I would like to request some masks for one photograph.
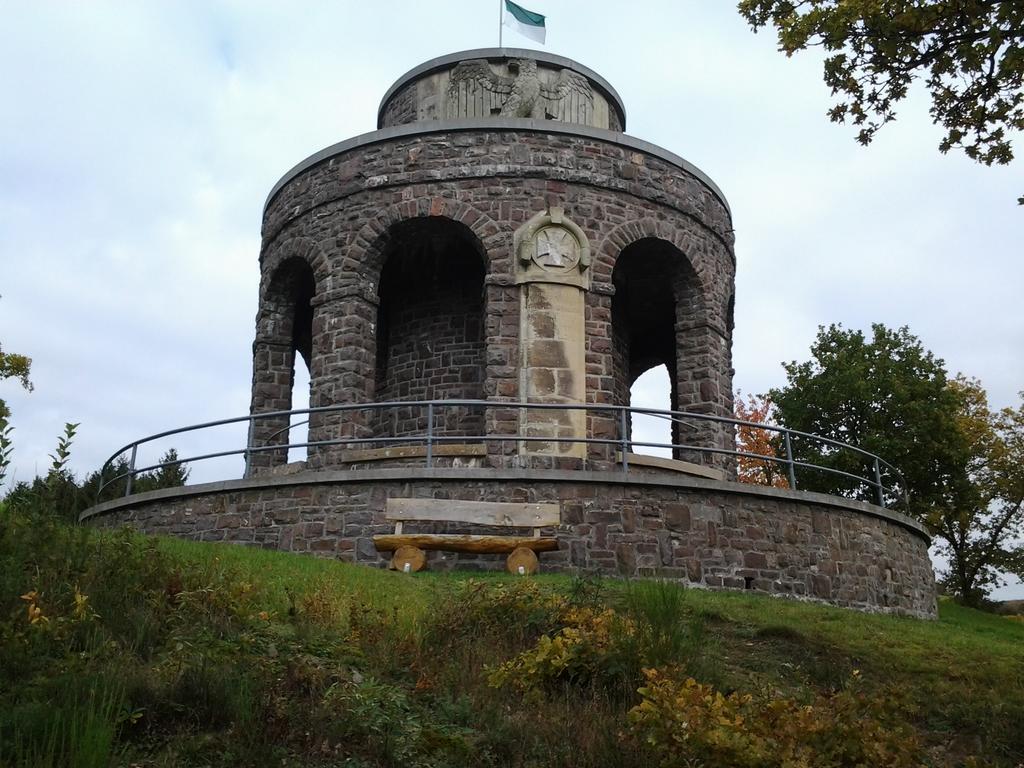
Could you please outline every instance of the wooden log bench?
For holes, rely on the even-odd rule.
[[[399,571],[412,572],[421,570],[427,564],[424,549],[471,553],[493,553],[508,554],[506,569],[522,575],[536,572],[539,566],[537,552],[557,550],[557,540],[552,537],[541,537],[541,528],[555,526],[560,523],[560,506],[555,503],[478,502],[453,500],[394,498],[386,501],[385,519],[396,524],[394,534],[374,536],[373,540],[377,550],[394,552],[390,566]],[[514,535],[496,535],[403,533],[403,524],[409,522],[453,522],[494,527],[533,528],[532,536]]]

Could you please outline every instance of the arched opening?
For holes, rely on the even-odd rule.
[[[467,227],[444,217],[424,217],[398,223],[388,232],[380,281],[376,349],[375,398],[376,402],[465,399],[484,399],[485,338],[484,333],[484,259],[482,247]],[[482,409],[442,408],[435,413],[434,433],[446,436],[483,434],[484,416]],[[375,429],[377,434],[398,436],[425,433],[426,409],[411,407],[380,412]]]
[[[645,238],[630,244],[618,255],[612,276],[615,292],[612,302],[612,318],[616,397],[620,404],[680,411],[678,358],[679,348],[677,333],[681,320],[692,314],[694,308],[695,275],[685,256],[673,244],[654,238]],[[634,415],[630,427],[630,437],[637,442],[682,443],[686,425],[663,417]],[[658,455],[674,455],[670,450],[637,446],[636,452]],[[682,458],[678,449],[673,457]]]
[[[253,413],[308,407],[309,401],[309,374],[312,356],[312,301],[316,288],[314,274],[309,264],[302,258],[292,257],[281,263],[271,276],[260,306],[254,364]],[[292,418],[299,430],[294,434],[288,419],[262,419],[254,423],[252,445],[257,447],[307,441],[306,416]],[[306,449],[295,449],[288,455],[282,450],[256,452],[250,458],[250,468],[272,467],[288,461],[305,459]],[[295,393],[297,356],[302,359],[298,379],[302,387],[302,392]]]

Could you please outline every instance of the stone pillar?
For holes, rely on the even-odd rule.
[[[290,342],[258,337],[253,345],[253,377],[250,414],[289,410],[291,406],[295,352]],[[272,445],[287,445],[289,420],[286,415],[255,420],[250,423],[248,442],[250,448]],[[252,451],[247,457],[246,476],[251,476],[287,463],[287,449]]]
[[[363,287],[334,290],[314,300],[313,341],[310,406],[315,407],[352,403],[372,403],[374,398],[376,353],[377,300],[375,293]],[[370,411],[347,410],[311,415],[309,430],[310,442],[343,441],[336,444],[310,449],[309,462],[312,468],[339,467],[341,455],[346,449],[345,439],[370,437],[372,433]]]
[[[490,275],[485,278],[486,301],[485,305],[486,373],[484,379],[484,395],[493,405],[488,406],[485,419],[485,435],[517,435],[519,411],[501,404],[518,400],[520,395],[519,367],[520,361],[519,335],[520,331],[520,288],[513,283],[511,277],[503,275]],[[516,464],[518,445],[516,440],[488,441],[486,445],[489,465],[495,467],[505,467]]]
[[[677,354],[675,388],[675,401],[679,410],[725,417],[732,417],[731,380],[728,341],[718,330],[704,323],[690,326],[677,326],[676,335]],[[712,421],[693,419],[684,421],[678,425],[678,442],[703,447],[730,449],[734,447],[734,430],[730,425]],[[733,462],[724,454],[702,454],[695,452],[684,452],[679,458],[726,470]]]
[[[612,313],[613,296],[612,289],[601,290],[595,287],[587,294],[586,343],[586,386],[587,402],[597,405],[628,405],[630,394],[625,369],[628,356],[628,338],[615,337],[616,328]],[[615,411],[588,411],[587,435],[594,439],[621,440],[622,419]],[[595,444],[588,445],[588,463],[591,469],[610,469],[614,463],[619,444]],[[627,417],[627,438],[629,422]]]
[[[516,280],[520,287],[520,399],[532,403],[585,405],[586,401],[585,300],[589,284],[589,247],[585,234],[556,206],[531,218],[515,234]],[[587,434],[587,411],[580,409],[523,409],[519,421],[521,435],[530,438],[585,438]],[[581,467],[588,450],[585,443],[538,440],[521,440],[518,451],[523,463],[532,466],[574,468]]]

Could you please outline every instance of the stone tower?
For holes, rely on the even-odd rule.
[[[899,491],[896,469],[852,446],[829,445],[875,462],[873,472],[858,479],[878,503],[797,490],[797,473],[824,469],[771,455],[791,481],[787,489],[735,482],[731,350],[735,258],[730,212],[722,193],[706,175],[673,153],[627,135],[624,105],[605,79],[575,62],[531,50],[485,49],[444,56],[412,69],[391,87],[381,102],[376,131],[333,145],[298,164],[272,189],[264,211],[250,415],[212,424],[250,424],[247,443],[185,461],[244,454],[245,477],[129,495],[88,509],[81,518],[103,525],[131,524],[145,531],[311,553],[368,565],[497,569],[542,568],[667,578],[705,588],[749,590],[909,615],[935,616],[936,604],[927,533],[920,523],[882,505]],[[672,410],[656,414],[672,424],[672,458],[655,456],[632,435],[630,387],[641,374],[658,365],[669,371]],[[309,427],[289,427],[297,356],[310,368]],[[123,449],[137,471],[136,450],[158,438],[208,428],[201,424],[134,441]],[[288,445],[305,450],[306,461],[288,465]],[[787,447],[792,434],[775,432]]]
[[[441,57],[410,70],[388,90],[379,108],[378,130],[329,147],[296,166],[273,188],[265,207],[262,236],[260,301],[254,350],[252,413],[290,409],[296,354],[310,367],[310,406],[432,400],[485,400],[493,407],[451,407],[433,415],[432,431],[441,438],[519,433],[532,439],[488,444],[481,466],[602,469],[615,462],[614,445],[546,441],[539,438],[621,439],[630,426],[614,414],[578,410],[509,410],[501,402],[629,406],[630,385],[647,369],[665,364],[671,383],[671,409],[731,416],[731,331],[735,257],[729,208],[722,193],[704,173],[669,151],[625,135],[625,109],[614,89],[599,75],[574,61],[535,51],[487,48]],[[427,416],[423,408],[313,414],[309,428],[310,468],[342,468],[367,455],[352,449],[372,445],[372,438],[425,434]],[[732,448],[731,426],[697,420],[673,424],[673,443],[712,448]],[[287,416],[255,423],[254,445],[287,441]],[[250,474],[284,463],[284,451],[264,451],[251,457]],[[730,471],[720,454],[677,454],[677,458]]]

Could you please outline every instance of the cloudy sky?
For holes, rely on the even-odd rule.
[[[33,357],[34,393],[23,393],[12,380],[0,383],[0,393],[12,408],[16,442],[12,479],[28,479],[44,469],[64,421],[81,422],[71,465],[81,475],[133,438],[176,426],[246,413],[257,299],[259,232],[263,202],[272,185],[295,163],[327,145],[374,129],[378,101],[395,78],[422,61],[445,53],[497,45],[498,0],[271,2],[0,2],[0,344]],[[916,90],[869,149],[853,142],[853,129],[828,123],[829,92],[821,82],[821,57],[813,51],[786,60],[770,33],[752,34],[729,2],[681,0],[624,4],[591,0],[533,0],[525,5],[548,16],[547,50],[578,60],[605,76],[625,99],[629,133],[660,145],[695,163],[720,184],[731,204],[737,236],[736,383],[744,392],[761,392],[784,381],[780,361],[805,359],[819,324],[908,326],[950,368],[982,379],[994,406],[1012,405],[1024,384],[1024,256],[1021,164],[989,169],[935,150],[941,134],[927,119],[927,98]],[[194,471],[196,480],[238,473],[236,462]],[[536,47],[506,29],[505,45]],[[640,395],[663,403],[656,381]],[[208,445],[177,440],[183,452]]]

